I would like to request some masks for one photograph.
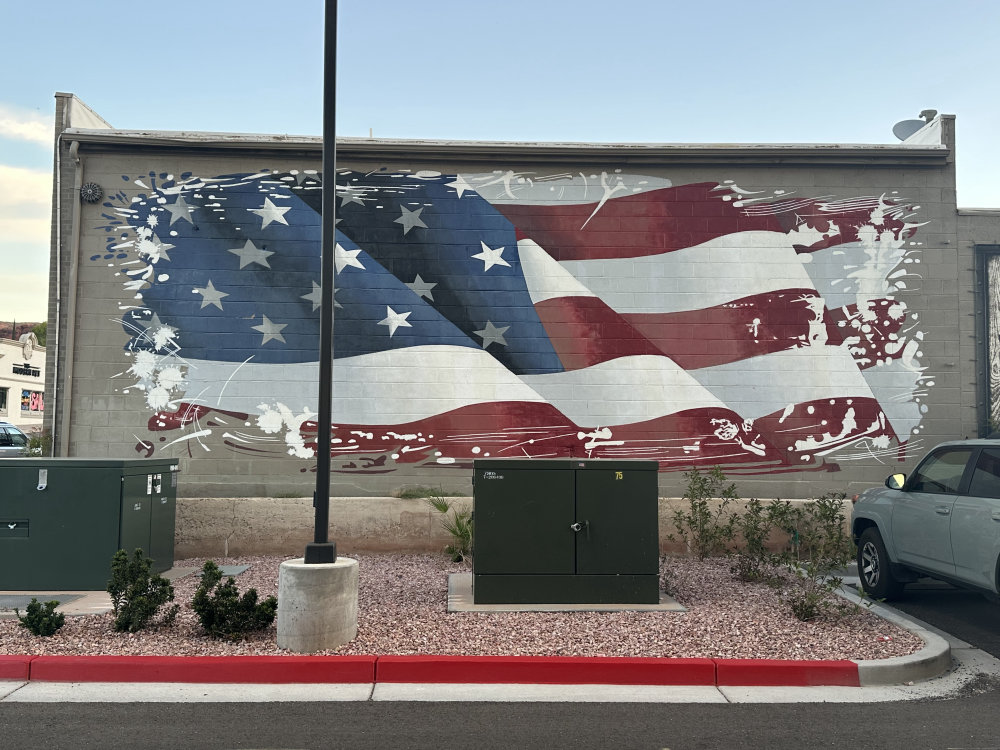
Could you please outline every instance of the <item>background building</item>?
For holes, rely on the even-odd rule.
[[[24,333],[16,340],[0,338],[0,421],[11,422],[28,434],[42,429],[44,414],[44,394],[46,350],[39,346],[34,333]]]
[[[760,497],[805,497],[830,490],[853,492],[909,465],[938,440],[982,435],[1000,420],[1000,367],[995,345],[1000,309],[1000,214],[955,206],[955,117],[942,114],[900,144],[707,145],[482,143],[348,139],[338,143],[333,488],[337,495],[386,495],[409,483],[469,491],[470,464],[476,457],[593,457],[657,459],[661,467],[661,495],[680,495],[684,470],[718,465]],[[313,480],[319,309],[321,145],[319,138],[114,130],[69,93],[57,95],[57,160],[50,318],[56,357],[47,378],[47,419],[59,455],[178,457],[186,495],[201,497],[310,493]]]

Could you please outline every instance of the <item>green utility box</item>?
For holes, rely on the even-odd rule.
[[[658,465],[655,461],[557,459],[510,460],[480,459],[473,463],[474,518],[473,597],[475,604],[538,603],[659,603]]]
[[[108,583],[111,559],[119,548],[131,553],[139,547],[153,560],[153,571],[159,573],[173,567],[178,467],[176,459],[13,458],[0,460],[0,590],[104,590]]]

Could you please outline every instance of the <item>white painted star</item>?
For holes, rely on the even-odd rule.
[[[427,282],[423,280],[419,274],[417,274],[413,282],[404,284],[420,297],[425,297],[433,302],[432,288],[436,286],[438,283]]]
[[[312,303],[314,312],[321,307],[321,294],[322,290],[320,285],[313,281],[312,284],[312,291],[308,294],[300,296],[302,298]]]
[[[273,204],[269,198],[265,198],[263,207],[256,209],[247,209],[251,212],[256,214],[262,218],[262,229],[267,227],[270,223],[275,222],[288,225],[288,221],[284,218],[284,214],[292,208],[290,207],[280,207]]]
[[[191,208],[186,203],[182,195],[178,195],[177,200],[172,204],[168,204],[163,207],[172,215],[169,224],[171,227],[176,220],[183,219],[192,224],[194,223],[190,217]]]
[[[256,326],[252,326],[253,329],[263,333],[263,338],[261,344],[262,346],[272,339],[280,341],[282,343],[286,343],[285,339],[281,333],[282,329],[288,326],[285,324],[277,324],[269,320],[267,316],[262,315],[263,324]]]
[[[162,242],[157,236],[153,235],[151,241],[155,249],[155,257],[161,260],[170,261],[167,251],[176,247],[172,244]]]
[[[487,321],[484,330],[473,331],[483,339],[482,344],[483,349],[487,349],[490,344],[495,343],[505,346],[507,345],[503,335],[511,326],[506,326],[498,328],[491,321]]]
[[[406,235],[410,229],[416,227],[427,228],[427,225],[421,220],[420,215],[424,209],[423,207],[412,212],[404,206],[400,206],[402,213],[400,217],[394,220],[394,223],[400,223],[403,227],[403,234]]]
[[[505,248],[501,247],[494,249],[490,248],[483,242],[481,242],[483,251],[470,257],[483,260],[485,265],[484,272],[488,270],[495,265],[500,265],[510,267],[510,264],[502,258],[502,254]]]
[[[240,258],[240,270],[252,263],[257,263],[265,267],[270,268],[267,258],[274,253],[256,247],[252,241],[248,239],[242,247],[227,250]]]
[[[147,236],[140,235],[137,241],[137,248],[138,252],[148,258],[152,263],[156,263],[162,260],[167,261],[171,261],[167,251],[176,247],[171,244],[162,242],[159,238],[151,234]]]
[[[406,319],[412,312],[399,313],[395,312],[391,307],[387,306],[387,317],[378,323],[378,325],[388,325],[390,338],[394,334],[399,327],[413,327]]]
[[[364,192],[359,188],[352,186],[348,186],[342,187],[338,186],[337,189],[341,202],[342,208],[350,203],[355,203],[364,206],[363,200]]]
[[[303,295],[300,297],[311,302],[313,306],[313,311],[320,309],[322,301],[322,290],[320,285],[315,282],[312,282],[312,290],[309,294]],[[339,302],[336,301],[335,296],[338,290],[334,287],[334,308],[342,308]]]
[[[227,293],[224,293],[215,289],[211,280],[209,280],[207,286],[203,288],[196,288],[192,291],[197,294],[201,294],[203,298],[200,309],[204,309],[207,305],[213,305],[222,311],[223,307],[221,301],[222,297],[231,296]]]
[[[457,175],[455,181],[446,184],[447,186],[455,189],[459,198],[461,198],[464,192],[467,191],[473,192],[473,188],[469,185],[461,175]]]
[[[335,247],[335,269],[337,273],[341,272],[345,267],[349,266],[356,267],[361,269],[365,268],[357,256],[361,252],[360,248],[353,250],[347,250],[338,244]]]

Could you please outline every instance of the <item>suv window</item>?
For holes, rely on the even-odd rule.
[[[1000,449],[992,448],[984,448],[980,456],[973,474],[968,494],[973,496],[989,498],[1000,498]]]
[[[913,475],[906,487],[907,491],[937,493],[957,493],[969,458],[974,448],[968,447],[961,448],[946,448],[932,454],[924,461]]]
[[[15,428],[0,426],[0,446],[16,446],[23,447],[27,445],[27,439],[25,435]]]

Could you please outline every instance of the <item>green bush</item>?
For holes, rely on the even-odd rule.
[[[845,516],[843,510],[844,492],[826,494],[813,500],[789,514],[790,548],[785,557],[786,566],[796,575],[784,597],[798,619],[805,621],[824,617],[835,618],[853,613],[858,608],[834,594],[842,583],[842,578],[835,573],[854,559],[854,543],[845,529]]]
[[[271,595],[259,603],[257,590],[251,588],[240,597],[233,576],[222,583],[223,573],[213,561],[207,561],[203,567],[200,584],[194,595],[192,607],[205,631],[212,637],[236,641],[245,633],[267,629],[274,620],[277,610],[277,598]]]
[[[161,576],[151,574],[152,560],[146,557],[141,549],[136,548],[132,558],[123,550],[118,550],[113,557],[111,565],[112,574],[106,589],[110,595],[115,616],[114,629],[120,632],[136,632],[147,626],[161,607],[174,599],[174,590],[171,584]],[[175,618],[180,606],[176,604],[166,610],[159,624],[171,624]]]
[[[38,456],[50,456],[52,453],[52,438],[51,433],[47,430],[30,432],[27,436],[28,440],[22,451],[22,455],[31,457]]]
[[[62,613],[56,613],[55,610],[60,602],[55,600],[47,602],[43,605],[36,598],[32,598],[26,609],[26,614],[22,617],[19,610],[15,608],[15,613],[21,627],[28,628],[34,635],[44,637],[53,636],[64,624],[66,616]]]
[[[730,505],[739,499],[734,484],[726,485],[723,471],[717,466],[704,473],[696,467],[684,475],[688,483],[683,499],[689,501],[687,510],[675,510],[672,519],[677,533],[686,544],[689,551],[701,559],[730,551],[736,531],[735,521],[728,513]],[[718,502],[717,508],[712,509],[712,501]],[[672,533],[669,538],[675,539]]]
[[[441,523],[443,528],[452,536],[453,542],[445,547],[445,551],[450,555],[453,562],[461,562],[472,556],[474,535],[472,510],[460,510],[452,503],[443,497],[432,497],[428,499],[428,504],[442,515]]]
[[[740,580],[747,582],[759,581],[774,584],[778,582],[777,571],[783,559],[782,555],[773,551],[771,547],[771,540],[776,530],[788,525],[787,519],[791,509],[790,503],[777,500],[766,504],[755,498],[748,500],[744,511],[733,515],[733,525],[739,540],[733,553],[733,561],[730,570]]]
[[[727,484],[721,468],[715,467],[706,473],[695,468],[685,475],[688,482],[684,496],[689,507],[673,512],[674,527],[692,554],[700,558],[727,553],[732,557],[730,572],[740,580],[764,582],[782,588],[781,597],[798,619],[836,618],[851,614],[858,608],[835,595],[843,580],[835,573],[854,559],[854,544],[845,528],[844,493],[829,493],[801,505],[777,500],[766,504],[755,498],[747,501],[743,511],[733,511],[732,506],[739,498],[734,484]],[[772,539],[781,532],[787,534],[787,542],[782,549],[775,549]]]

